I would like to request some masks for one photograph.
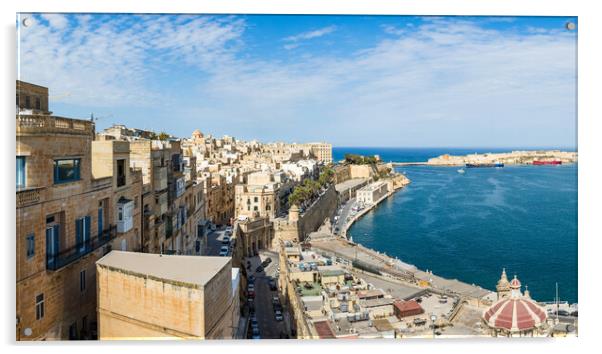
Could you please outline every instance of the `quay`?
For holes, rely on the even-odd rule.
[[[395,167],[408,166],[415,166],[428,165],[428,162],[390,162],[391,165]]]

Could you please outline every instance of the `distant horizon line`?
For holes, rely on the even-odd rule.
[[[561,146],[535,146],[531,147],[525,146],[501,146],[497,147],[491,146],[337,146],[333,145],[332,148],[336,148],[340,149],[349,148],[358,149],[358,148],[381,149],[510,149],[515,150],[519,149],[530,150],[553,149],[564,150],[562,149],[571,150],[577,150],[577,147]]]

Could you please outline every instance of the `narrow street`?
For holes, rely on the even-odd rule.
[[[205,252],[203,254],[207,256],[218,256],[220,252],[221,246],[228,246],[227,244],[223,244],[222,241],[226,235],[225,227],[220,228],[215,231],[210,231],[207,237],[207,244]]]
[[[279,292],[270,290],[269,281],[274,278],[279,266],[279,261],[277,253],[268,251],[260,251],[259,256],[250,257],[245,260],[250,260],[251,266],[247,271],[249,275],[255,276],[255,296],[254,301],[255,311],[255,315],[257,319],[260,335],[262,339],[278,339],[287,337],[286,329],[283,320],[279,321],[276,320],[274,306],[272,300],[275,295]],[[255,271],[268,256],[272,261],[266,268],[259,272]],[[249,326],[249,338],[251,338],[251,326]]]

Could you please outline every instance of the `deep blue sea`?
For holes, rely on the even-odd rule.
[[[558,282],[560,299],[577,303],[577,165],[556,166],[508,166],[501,168],[466,169],[466,173],[460,174],[457,167],[412,166],[396,168],[411,180],[411,184],[385,201],[354,224],[349,231],[355,242],[394,256],[423,270],[428,269],[439,275],[472,283],[494,290],[503,266],[510,277],[517,274],[523,285],[528,285],[531,295],[538,301],[554,301],[556,281]],[[446,153],[459,154],[519,150],[517,149],[411,149],[340,148],[334,149],[335,159],[347,152],[369,155],[379,154],[384,161],[421,161]]]

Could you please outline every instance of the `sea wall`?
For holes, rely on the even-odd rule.
[[[274,219],[274,244],[280,240],[303,241],[307,235],[318,230],[325,220],[333,217],[336,211],[338,202],[337,195],[334,185],[331,185],[310,207],[306,209],[304,213],[299,215],[297,221],[295,217],[291,218],[290,212],[288,218],[278,218]]]

